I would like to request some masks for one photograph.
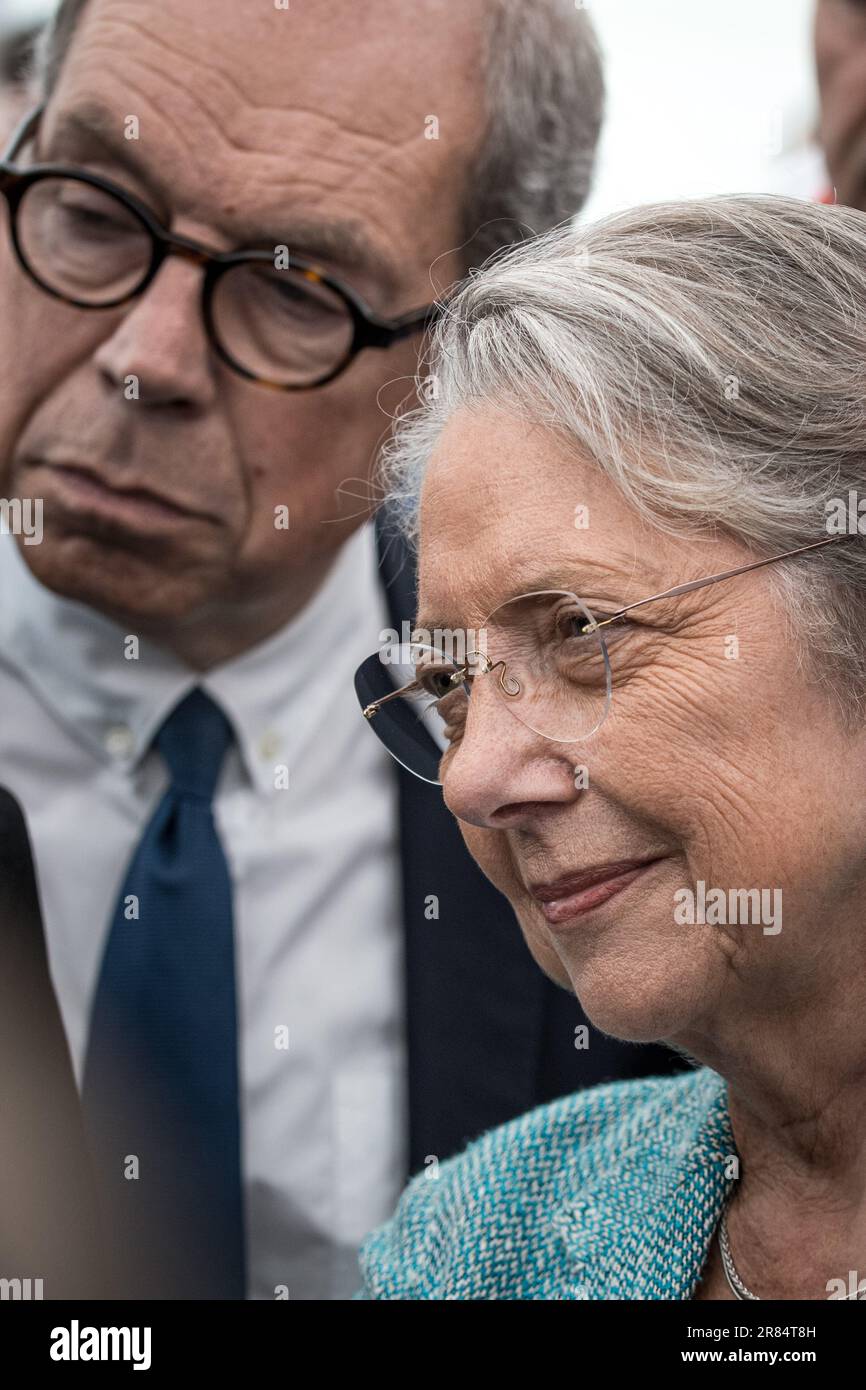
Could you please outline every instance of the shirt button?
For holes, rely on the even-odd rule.
[[[279,735],[276,732],[270,731],[263,735],[259,742],[258,749],[261,760],[268,761],[274,758],[279,751],[282,741]]]
[[[125,725],[116,725],[110,727],[106,732],[104,741],[106,749],[113,758],[120,760],[130,757],[134,750],[135,743],[134,736],[130,728]]]

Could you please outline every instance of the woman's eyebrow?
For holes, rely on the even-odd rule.
[[[616,608],[664,590],[668,585],[652,564],[641,564],[641,578],[635,578],[634,566],[629,568],[583,557],[572,566],[566,565],[539,573],[526,570],[518,575],[501,594],[490,593],[483,603],[475,602],[487,615],[503,602],[539,591],[572,592],[579,598],[586,596],[609,603]],[[428,632],[460,630],[460,624],[443,620],[435,621],[420,614],[415,625]]]
[[[505,597],[515,597],[531,592],[549,590],[567,590],[580,596],[584,593],[596,592],[599,584],[615,588],[618,592],[637,582],[634,577],[635,561],[625,570],[623,566],[582,558],[571,565],[567,563],[541,572],[528,570],[519,573],[509,585],[511,593]],[[651,578],[647,568],[646,577]]]

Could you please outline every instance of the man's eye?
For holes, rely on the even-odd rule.
[[[257,286],[261,295],[275,311],[318,322],[343,319],[345,315],[344,306],[333,291],[287,272],[259,270],[257,278]]]
[[[74,203],[68,200],[58,204],[58,213],[69,225],[74,226],[76,230],[89,233],[109,230],[123,232],[130,232],[129,219],[120,214],[111,215],[104,205],[94,206],[81,202]]]

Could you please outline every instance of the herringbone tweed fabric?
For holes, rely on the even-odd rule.
[[[490,1132],[436,1170],[434,1162],[410,1182],[392,1219],[368,1238],[361,1251],[362,1299],[562,1300],[567,1299],[691,1299],[734,1177],[736,1152],[729,1122],[725,1082],[707,1067],[683,1075],[607,1084],[555,1101]]]

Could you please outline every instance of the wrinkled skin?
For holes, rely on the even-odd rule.
[[[866,735],[849,730],[789,641],[770,571],[764,570],[640,609],[609,643],[614,683],[610,713],[595,734],[580,744],[551,743],[518,721],[490,675],[476,677],[464,722],[442,764],[443,794],[481,868],[511,900],[535,959],[554,980],[575,990],[592,1022],[606,1032],[635,1041],[665,1039],[719,1070],[730,1082],[735,1131],[749,1179],[731,1216],[731,1235],[747,1233],[754,1263],[744,1262],[765,1297],[825,1297],[823,1283],[864,1248],[866,1197],[863,1178],[866,951],[863,904],[866,899]],[[603,475],[552,433],[505,412],[458,412],[445,427],[430,463],[422,496],[419,625],[478,628],[503,599],[542,588],[572,588],[598,616],[691,579],[747,564],[750,554],[732,540],[669,537],[640,517]],[[782,931],[765,935],[760,924],[680,926],[674,918],[674,893],[701,880],[709,886],[782,889]],[[634,859],[658,861],[622,892],[587,914],[551,926],[529,888],[593,866]],[[589,528],[574,529],[575,506],[589,506]],[[712,1265],[706,1286],[714,1298],[725,1294]],[[586,766],[590,784],[575,787],[574,768]],[[826,1220],[827,1192],[844,1221]],[[803,1261],[804,1229],[813,1241],[812,1259]],[[731,634],[739,639],[736,659],[727,656]],[[487,655],[498,659],[492,634]]]
[[[315,591],[343,541],[369,512],[367,482],[392,409],[411,392],[421,338],[362,353],[339,379],[319,390],[281,395],[245,381],[219,362],[208,348],[199,308],[202,272],[188,261],[170,258],[147,293],[125,309],[87,313],[51,299],[26,279],[9,252],[2,218],[0,368],[4,384],[0,445],[6,495],[44,498],[45,542],[21,552],[42,583],[120,620],[131,631],[150,634],[199,667],[227,658],[281,627]],[[285,245],[322,263],[356,289],[378,313],[389,318],[424,305],[459,274],[463,177],[478,134],[479,9],[457,12],[441,0],[378,4],[374,18],[351,0],[320,0],[283,10],[216,0],[90,0],[43,122],[38,148],[21,157],[74,164],[105,175],[142,198],[167,225],[218,250]],[[357,265],[346,251],[327,254],[314,234],[293,235],[293,227],[314,220],[330,233],[349,220],[372,248],[374,257]],[[85,489],[68,464],[96,475],[102,490]],[[274,528],[275,507],[290,507],[290,530]],[[140,378],[140,400],[125,399],[129,374]],[[128,115],[139,118],[139,140],[123,138]],[[425,119],[436,114],[441,138],[425,139]],[[156,494],[136,506],[129,489]]]

